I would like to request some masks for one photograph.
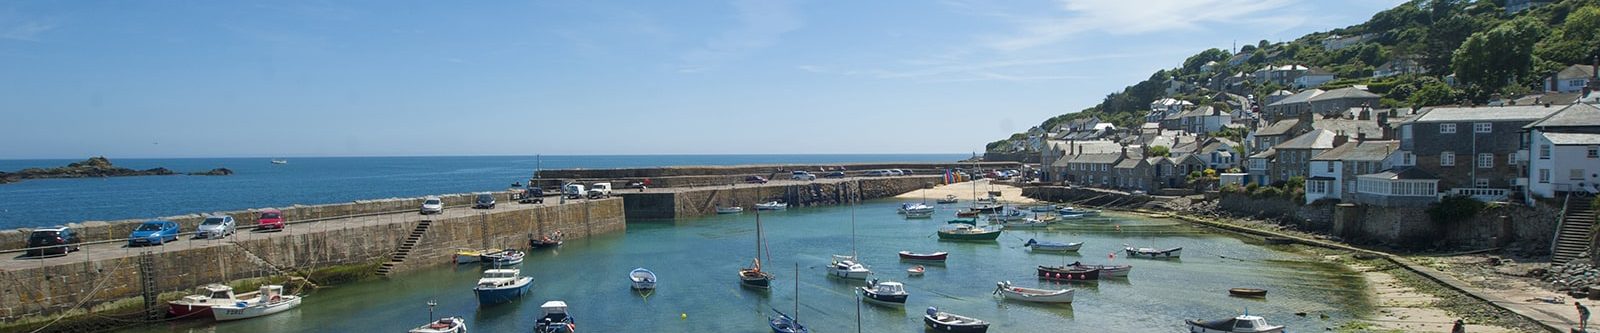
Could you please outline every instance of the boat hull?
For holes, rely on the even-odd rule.
[[[967,241],[993,241],[998,239],[1000,235],[1000,231],[992,231],[994,232],[976,233],[953,233],[939,232],[938,235],[939,239],[944,240]]]
[[[1229,294],[1236,297],[1257,298],[1263,298],[1267,296],[1267,291],[1263,289],[1249,288],[1232,288],[1229,290]]]
[[[746,271],[740,273],[740,285],[748,287],[762,289],[770,288],[773,277],[769,274],[761,273],[750,273]]]
[[[1041,252],[1075,252],[1079,250],[1083,244],[1081,243],[1057,244],[1034,244],[1029,246],[1032,251]]]
[[[1280,333],[1284,332],[1284,327],[1280,326],[1276,326],[1258,330],[1246,331],[1237,331],[1207,328],[1192,320],[1185,320],[1190,333]]]
[[[631,272],[630,271],[631,288],[637,290],[648,290],[656,288],[656,276],[651,271],[642,269],[637,269]]]
[[[940,332],[959,333],[982,333],[986,332],[990,324],[984,323],[980,324],[958,325],[949,324],[937,321],[932,316],[924,315],[924,323],[927,328]]]
[[[481,256],[474,254],[461,254],[459,253],[455,255],[455,262],[458,264],[462,264],[475,263],[481,261]]]
[[[1043,280],[1062,281],[1079,281],[1100,280],[1100,271],[1097,269],[1072,268],[1068,267],[1053,267],[1039,266],[1036,270],[1038,278]]]
[[[839,278],[848,279],[865,280],[870,276],[871,272],[869,271],[849,270],[830,269],[829,274],[832,276]]]
[[[167,314],[169,318],[212,318],[212,305],[182,304],[174,303],[169,303],[169,308]]]
[[[1075,290],[1069,289],[1053,291],[1038,289],[1023,288],[1012,286],[1008,284],[1002,284],[996,289],[996,294],[1000,295],[1002,299],[1041,303],[1073,303]]]
[[[1180,258],[1181,254],[1182,248],[1176,248],[1163,250],[1145,249],[1137,249],[1127,248],[1125,251],[1128,257],[1136,258],[1159,259],[1175,259]]]
[[[496,304],[510,302],[523,296],[531,287],[532,277],[520,277],[516,283],[506,287],[494,288],[475,288],[474,290],[477,298],[481,304]]]
[[[449,319],[453,321],[449,324],[445,324],[437,321],[408,331],[408,333],[464,333],[468,332],[465,324],[462,318],[458,317],[451,317],[446,319]]]
[[[562,241],[542,241],[536,240],[530,242],[530,248],[535,249],[549,248],[556,247],[562,245]]]
[[[1126,277],[1131,272],[1132,266],[1130,265],[1069,265],[1069,267],[1076,268],[1086,268],[1099,269],[1101,278]]]
[[[878,294],[867,290],[867,287],[859,287],[863,295],[863,299],[870,302],[894,305],[904,305],[906,302],[909,295],[906,294],[896,295]]]
[[[914,261],[947,261],[948,253],[944,252],[940,252],[928,254],[911,253],[904,251],[899,253],[899,258],[903,260]]]
[[[223,307],[212,307],[212,314],[217,321],[224,321],[245,319],[275,314],[295,308],[301,303],[301,298],[294,296],[282,296],[281,300],[276,302],[270,302],[267,304],[254,304],[244,307],[231,306]]]

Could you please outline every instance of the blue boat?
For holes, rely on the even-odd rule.
[[[770,321],[770,327],[774,333],[809,333],[809,330],[803,325],[793,318],[775,309],[772,310],[777,314],[777,317],[769,317]]]
[[[496,252],[481,254],[481,261],[484,266],[497,267],[507,267],[522,264],[525,254],[524,252],[517,250],[504,250]]]
[[[474,288],[475,293],[481,304],[493,304],[509,302],[519,298],[528,292],[531,286],[532,277],[521,277],[519,269],[487,269]]]

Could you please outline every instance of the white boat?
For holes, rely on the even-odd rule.
[[[1002,297],[1002,299],[1016,300],[1029,302],[1052,303],[1072,303],[1074,296],[1074,289],[1060,289],[1054,290],[1019,287],[1015,286],[1009,281],[997,282],[997,288],[994,293]]]
[[[172,318],[187,318],[197,316],[211,316],[213,306],[232,304],[243,299],[238,297],[248,298],[254,295],[249,293],[236,297],[231,286],[219,284],[208,284],[198,288],[194,294],[169,302],[168,316]]]
[[[833,276],[848,279],[858,279],[865,280],[872,272],[863,265],[857,262],[855,256],[837,255],[833,255],[829,270],[829,274]]]
[[[541,305],[542,316],[536,324],[534,331],[540,333],[571,333],[575,332],[575,321],[567,312],[567,304],[563,301],[549,301]]]
[[[1185,320],[1190,333],[1279,333],[1283,332],[1285,327],[1281,325],[1269,325],[1264,318],[1257,316],[1252,316],[1247,313],[1230,319],[1207,321]]]
[[[1130,265],[1091,265],[1083,264],[1080,262],[1075,262],[1068,265],[1069,268],[1090,269],[1098,269],[1101,278],[1116,277],[1127,277],[1133,267]]]
[[[263,285],[260,289],[256,297],[248,299],[242,299],[230,304],[212,306],[212,313],[217,321],[223,321],[253,318],[282,312],[297,307],[301,302],[301,297],[292,295],[284,295],[282,285]]]
[[[270,161],[272,165],[273,164],[279,164],[279,165],[289,163],[285,160],[281,159],[274,159]]]
[[[482,264],[486,266],[497,267],[505,267],[519,265],[524,261],[525,253],[518,250],[502,250],[493,252],[480,255]]]
[[[1032,218],[1025,218],[1020,221],[1008,221],[997,223],[1006,229],[1036,229],[1048,227],[1051,223]]]
[[[1024,244],[1033,251],[1040,252],[1075,252],[1079,250],[1083,244],[1082,242],[1069,243],[1045,241],[1037,241],[1034,239],[1030,239]]]
[[[770,211],[777,211],[786,210],[787,204],[776,201],[772,201],[770,202],[758,204],[755,206],[757,210]]]
[[[1080,215],[1086,217],[1093,217],[1100,216],[1101,212],[1098,210],[1081,208],[1068,206],[1060,209],[1057,212],[1062,215]]]
[[[906,218],[911,219],[922,219],[931,218],[934,214],[934,210],[917,210],[915,211],[907,211],[905,214]]]
[[[927,268],[921,265],[917,265],[907,269],[908,275],[911,276],[920,276],[924,274]]]
[[[632,283],[632,288],[638,290],[648,290],[656,288],[657,278],[653,272],[644,268],[636,268],[630,272],[629,276]]]
[[[719,207],[714,208],[717,214],[736,214],[741,213],[745,210],[741,207],[736,206],[732,207]]]
[[[946,195],[944,198],[935,200],[937,204],[953,204],[959,202],[959,198],[955,195],[951,194],[952,195]]]
[[[904,203],[898,208],[898,213],[903,214],[910,214],[916,212],[926,212],[930,213],[934,211],[934,207],[930,206],[920,203]]]
[[[508,302],[521,297],[530,289],[532,281],[531,277],[520,276],[520,269],[490,269],[485,271],[473,289],[481,304],[491,304]]]
[[[463,319],[459,317],[446,317],[411,330],[407,333],[467,333],[467,328]]]
[[[454,259],[457,264],[462,264],[480,262],[484,254],[493,253],[501,251],[500,249],[483,249],[479,250],[469,249],[458,249],[454,255]]]
[[[1179,258],[1181,254],[1182,248],[1180,247],[1166,249],[1144,248],[1125,247],[1125,251],[1129,257],[1140,258],[1165,259],[1172,258]]]

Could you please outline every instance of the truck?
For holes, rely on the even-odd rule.
[[[612,187],[610,183],[606,182],[592,184],[594,185],[587,191],[588,198],[593,199],[597,199],[609,197],[611,195]]]
[[[563,186],[563,194],[566,198],[571,199],[578,199],[583,197],[586,193],[584,185],[574,183],[570,183]]]
[[[531,181],[526,188],[522,189],[518,199],[518,203],[529,204],[543,203],[544,190],[533,184]]]

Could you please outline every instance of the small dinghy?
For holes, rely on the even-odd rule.
[[[988,322],[978,319],[940,311],[935,307],[929,307],[924,316],[924,324],[928,328],[938,332],[963,333],[982,333],[986,332],[990,325]]]
[[[946,260],[949,252],[916,253],[909,251],[900,251],[898,253],[900,260],[913,261],[939,261],[941,262]]]
[[[1093,268],[1062,266],[1037,266],[1037,277],[1042,280],[1065,281],[1079,281],[1100,280],[1100,270]]]
[[[997,288],[993,293],[1000,296],[1004,299],[1016,300],[1029,302],[1050,303],[1072,303],[1074,296],[1074,289],[1062,289],[1056,290],[1027,288],[1014,286],[1010,281],[1005,281],[1001,282],[997,282]]]
[[[521,264],[525,256],[524,252],[516,250],[504,250],[482,255],[482,264],[486,266],[497,267],[502,267],[513,266]]]
[[[1082,242],[1068,243],[1063,242],[1037,241],[1034,239],[1029,239],[1025,245],[1033,251],[1040,252],[1075,252],[1079,250],[1083,244]]]
[[[757,210],[766,211],[779,211],[786,210],[787,204],[776,201],[771,201],[765,203],[757,204],[756,207]]]
[[[959,218],[975,218],[980,215],[980,211],[973,209],[964,209],[957,212],[956,215]]]
[[[536,325],[534,331],[540,333],[571,333],[575,332],[575,321],[567,312],[567,304],[562,301],[549,301],[541,305],[543,315]]]
[[[559,246],[563,244],[562,237],[562,233],[559,231],[554,231],[546,236],[530,239],[530,248],[535,249],[551,248]]]
[[[466,325],[463,319],[459,317],[445,317],[428,324],[412,329],[407,333],[467,333]]]
[[[656,288],[657,278],[653,272],[644,268],[636,268],[630,272],[629,276],[632,283],[632,289],[641,290],[650,290]]]
[[[1229,294],[1236,297],[1257,298],[1265,298],[1268,290],[1256,288],[1229,288]]]
[[[907,269],[907,271],[909,276],[920,276],[924,274],[926,270],[925,266],[919,265]]]
[[[719,207],[714,208],[717,214],[736,214],[741,213],[745,210],[741,207],[736,206],[732,207]]]
[[[997,223],[1006,229],[1041,229],[1046,228],[1052,223],[1033,218],[1025,218],[1019,221],[1005,221]]]
[[[1166,249],[1144,248],[1136,248],[1129,246],[1124,249],[1129,257],[1138,258],[1163,259],[1172,259],[1179,258],[1181,254],[1182,248],[1180,247]]]
[[[901,283],[892,281],[880,282],[875,279],[867,286],[857,288],[862,294],[864,300],[877,303],[891,305],[904,305],[909,295]]]
[[[463,264],[480,262],[484,254],[502,251],[499,249],[459,249],[454,255],[454,261],[458,264]]]
[[[1068,265],[1068,267],[1079,268],[1091,268],[1100,270],[1100,276],[1104,278],[1119,277],[1126,277],[1133,267],[1130,265],[1091,265],[1083,264],[1080,262],[1075,262]]]
[[[1284,331],[1284,326],[1278,325],[1269,325],[1264,318],[1257,316],[1253,316],[1248,314],[1249,313],[1230,319],[1207,321],[1186,320],[1190,333],[1280,333]]]

